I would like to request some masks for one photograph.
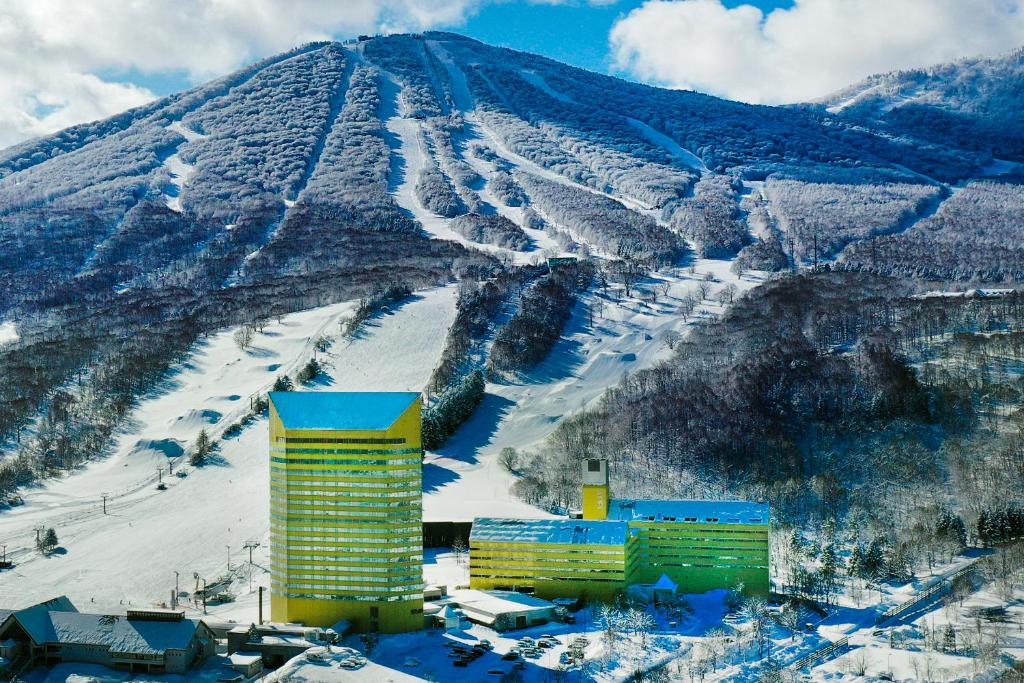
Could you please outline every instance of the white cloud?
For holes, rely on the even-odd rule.
[[[299,43],[385,29],[391,31],[418,31],[458,22],[484,0],[209,0],[0,0],[0,147],[84,121],[104,117],[152,99],[152,92],[133,84],[105,81],[95,74],[129,69],[144,73],[183,70],[196,82],[224,74],[252,60],[291,48]]]
[[[932,65],[966,56],[999,54],[1024,44],[1024,0],[797,0],[793,7],[764,14],[751,4],[728,9],[718,0],[650,0],[618,21],[609,35],[616,66],[642,80],[677,88],[689,88],[755,103],[787,103],[818,98],[875,73]]]

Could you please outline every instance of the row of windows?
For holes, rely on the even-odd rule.
[[[319,520],[307,517],[297,518],[271,514],[272,526],[289,533],[300,531],[321,532],[325,531],[336,532],[353,531],[363,533],[378,533],[385,537],[394,534],[422,533],[422,525],[409,514],[398,515],[391,513],[382,516],[392,522],[372,524],[372,520],[358,520],[353,518],[349,520],[354,524],[362,524],[357,527],[338,526],[345,522],[346,518]],[[292,522],[314,522],[320,520],[321,524],[314,526],[297,524]],[[281,523],[275,525],[274,521]]]
[[[533,576],[522,577],[497,574],[489,574],[487,575],[478,577],[490,580],[502,579],[517,582],[521,584],[531,584],[535,582],[529,579],[539,579],[549,581],[579,581],[609,583],[622,583],[624,579],[621,577],[592,577],[588,575],[584,577],[578,576],[545,576],[541,577]]]
[[[358,536],[341,534],[327,535],[299,534],[288,534],[287,537],[283,534],[272,534],[272,541],[279,542],[286,539],[291,542],[336,542],[344,544],[357,543],[405,544],[422,543],[422,537],[418,535],[388,536]],[[289,542],[289,547],[294,547]]]
[[[400,458],[384,459],[386,458],[374,459],[326,458],[294,458],[275,456],[270,456],[271,463],[288,464],[319,465],[375,466],[387,466],[406,465],[412,462],[418,462],[418,459]]]
[[[706,568],[719,569],[726,569],[730,568],[739,569],[759,569],[768,570],[768,565],[742,564],[709,564],[687,563],[651,562],[648,566],[653,567]]]
[[[405,595],[384,597],[372,596],[354,596],[338,595],[318,593],[303,593],[285,592],[285,597],[291,599],[335,600],[348,601],[397,602],[403,602],[417,599],[422,597],[422,592],[417,593],[413,592]]]
[[[324,496],[301,500],[295,500],[290,497],[286,500],[279,500],[280,505],[287,503],[293,507],[297,506],[306,507],[321,507],[337,509],[347,507],[385,509],[419,507],[420,501],[419,496],[406,493],[391,494],[378,500],[352,500],[352,498],[370,497],[361,493],[357,495],[340,495]],[[399,500],[388,500],[399,497],[403,498]]]
[[[397,517],[396,513],[402,511],[345,510],[306,510],[294,508],[290,508],[287,515],[272,514],[272,518],[288,523],[289,528],[295,529],[294,523],[317,522],[323,524],[332,523],[324,528],[334,529],[333,523],[348,520],[355,522],[378,520],[387,520]]]
[[[298,469],[277,467],[276,471],[286,475],[301,474],[327,478],[332,477],[338,478],[347,476],[395,479],[405,475],[420,475],[420,468],[399,468],[384,470],[358,469],[335,469],[331,468],[311,469]],[[272,464],[272,473],[276,470]]]
[[[304,504],[299,505],[282,503],[271,507],[273,511],[286,512],[288,516],[280,515],[274,515],[275,518],[287,521],[314,521],[327,517],[357,518],[364,517],[385,519],[394,517],[399,518],[404,517],[403,513],[418,511],[421,507],[417,504],[385,505],[375,504],[366,504],[366,509],[358,509],[357,504],[340,505],[329,508],[309,508]]]
[[[730,546],[713,546],[672,544],[672,545],[650,543],[652,544],[640,544],[634,552],[645,554],[669,555],[696,551],[711,552],[741,553],[747,555],[768,555],[769,547],[763,546],[740,547]]]
[[[407,439],[403,437],[389,438],[358,438],[336,437],[293,437],[289,438],[285,437],[286,442],[290,444],[295,443],[303,444],[322,443],[353,444],[370,444],[374,445],[395,444],[402,444],[406,443]]]
[[[513,561],[498,564],[491,562],[481,562],[470,557],[470,567],[477,569],[492,569],[497,568],[512,571],[544,571],[548,569],[556,569],[562,571],[570,571],[576,573],[622,573],[624,568],[622,565],[609,567],[593,566],[557,567],[550,567],[545,563],[538,565],[527,565]]]
[[[287,470],[288,475],[276,471],[271,474],[271,485],[273,490],[275,484],[282,485],[280,490],[292,490],[297,486],[305,486],[316,487],[312,490],[319,492],[320,488],[335,488],[333,487],[380,489],[401,489],[413,487],[419,490],[420,479],[416,477],[409,477],[400,481],[389,481],[385,482],[371,481],[329,480],[318,477],[306,479],[289,475],[296,470]]]
[[[301,559],[318,559],[314,556],[304,556],[292,555],[292,551],[324,552],[328,553],[341,550],[348,552],[357,552],[374,553],[381,555],[395,556],[403,553],[422,552],[422,545],[396,546],[392,547],[383,545],[373,546],[350,546],[347,541],[333,546],[328,546],[301,544],[287,544],[288,557],[297,557]],[[275,543],[280,540],[272,538]]]
[[[272,452],[289,454],[312,455],[398,455],[402,454],[415,455],[421,455],[423,450],[416,448],[367,449],[346,449],[324,448],[289,448],[284,449],[276,448],[271,448]]]
[[[621,561],[588,561],[584,559],[539,558],[519,558],[503,556],[480,556],[471,554],[471,558],[476,562],[483,562],[491,565],[495,564],[520,567],[538,567],[542,568],[551,565],[589,567],[608,566],[621,568],[626,564]]]
[[[676,526],[664,527],[652,526],[652,527],[636,525],[631,523],[630,528],[636,531],[643,533],[660,535],[669,533],[676,534],[693,534],[697,533],[706,534],[712,534],[716,537],[727,535],[751,536],[757,538],[767,538],[768,532],[766,529],[754,529],[750,530],[742,529],[705,529],[697,530],[682,528]],[[689,536],[685,535],[678,538],[703,538],[699,536]]]
[[[531,555],[546,556],[553,554],[578,555],[588,557],[595,555],[606,555],[624,557],[624,549],[620,547],[610,550],[584,550],[572,548],[552,548],[533,546],[525,548],[520,545],[510,544],[496,544],[478,545],[471,542],[471,552],[489,553],[494,554],[499,553],[503,555],[513,554],[517,556],[527,556]]]
[[[302,496],[314,497],[318,499],[337,500],[342,497],[375,498],[386,499],[390,498],[418,500],[421,495],[419,489],[406,485],[389,487],[394,490],[382,492],[358,490],[346,490],[350,487],[340,491],[332,490],[328,491],[290,487],[278,487],[271,485],[271,491],[293,500]]]
[[[688,544],[704,542],[712,543],[719,542],[740,543],[754,545],[766,545],[768,542],[768,535],[739,538],[734,536],[696,536],[672,534],[665,532],[647,532],[639,535],[640,540],[645,540],[665,542],[673,541]]]
[[[296,570],[331,571],[338,570],[361,571],[373,573],[383,573],[403,570],[403,565],[413,565],[422,559],[410,558],[406,560],[401,560],[392,557],[386,558],[375,558],[390,566],[383,567],[368,566],[363,557],[359,559],[358,563],[345,563],[344,558],[329,557],[320,557],[306,558],[314,560],[315,564],[307,564],[292,561],[298,558],[288,557],[286,570],[290,572]]]
[[[318,582],[309,583],[288,581],[286,585],[287,590],[350,591],[357,594],[378,593],[394,593],[404,591],[422,591],[422,582],[391,586],[364,586],[353,584],[330,584]]]
[[[361,584],[365,583],[374,584],[392,584],[401,583],[406,586],[412,582],[422,581],[422,573],[406,573],[387,576],[380,576],[350,573],[341,574],[327,573],[300,573],[294,574],[290,572],[286,575],[289,583],[293,583],[297,580],[312,581],[319,581],[326,587],[333,585],[332,579]],[[377,590],[378,586],[373,586],[369,589]]]

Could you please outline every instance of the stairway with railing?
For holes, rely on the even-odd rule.
[[[977,559],[948,575],[942,577],[916,596],[893,607],[879,615],[876,620],[876,625],[880,625],[904,615],[948,590],[956,579],[967,575],[974,571]]]

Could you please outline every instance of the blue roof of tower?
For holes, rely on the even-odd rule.
[[[347,430],[366,430],[379,431],[388,429],[409,407],[420,395],[415,392],[270,392],[269,397],[286,429]]]

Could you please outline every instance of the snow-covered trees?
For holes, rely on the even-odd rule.
[[[459,382],[440,395],[433,404],[427,406],[423,413],[422,423],[423,445],[424,449],[435,449],[443,445],[446,441],[464,421],[468,419],[485,396],[485,380],[482,372],[474,369]]]
[[[502,171],[498,171],[491,176],[489,182],[489,186],[493,194],[504,204],[511,207],[523,205],[527,200],[525,194],[509,173]]]
[[[340,46],[330,45],[317,51],[299,55],[265,69],[224,97],[215,99],[185,117],[182,124],[203,133],[204,137],[182,144],[178,151],[182,159],[195,165],[195,174],[184,192],[184,208],[203,216],[218,212],[228,199],[236,203],[245,199],[269,198],[293,199],[309,171],[307,164],[317,144],[328,132],[326,128],[336,94],[343,91],[342,76],[347,58]]]
[[[698,254],[705,258],[729,258],[736,254],[750,239],[747,227],[740,217],[737,191],[729,177],[705,174],[696,185],[694,197],[674,201],[665,206],[663,213],[672,226],[695,243]]]
[[[466,213],[466,208],[448,179],[435,165],[431,164],[421,170],[415,186],[416,197],[421,204],[430,211],[440,216],[451,218]]]
[[[51,527],[44,530],[37,530],[37,539],[36,544],[38,551],[44,554],[52,553],[58,546],[59,542],[55,529]]]
[[[450,224],[453,230],[467,239],[475,242],[497,246],[518,251],[525,251],[530,247],[531,243],[525,232],[517,225],[509,219],[499,214],[488,214],[484,215],[473,213],[456,217]]]
[[[775,272],[783,270],[790,265],[781,240],[777,235],[772,234],[765,238],[759,238],[742,249],[737,256],[731,268],[735,272],[740,273],[747,270],[759,270]]]
[[[193,466],[200,466],[204,465],[216,447],[216,442],[209,435],[204,427],[197,436],[190,450],[189,461]],[[280,376],[277,383],[276,381],[274,391],[288,391],[291,389],[278,388],[277,385],[282,379]],[[286,375],[283,379],[287,379]]]
[[[840,262],[854,267],[896,274],[934,279],[977,280],[988,282],[1017,281],[1024,279],[1024,242],[1021,238],[1021,216],[1024,211],[1024,186],[1008,183],[986,182],[971,182],[944,201],[935,214],[917,223],[912,229],[899,234],[851,244],[841,253]]]
[[[764,186],[770,209],[794,254],[795,259],[804,263],[832,258],[848,243],[896,231],[907,226],[929,206],[940,201],[945,196],[943,188],[918,184],[855,184],[807,183],[788,180],[769,179]],[[817,243],[818,254],[813,254]]]
[[[522,296],[518,311],[499,331],[493,343],[488,368],[493,373],[514,373],[528,370],[544,359],[560,336],[563,327],[568,320],[575,302],[577,292],[586,289],[592,277],[592,265],[581,261],[577,266],[561,269],[542,278],[532,285]]]
[[[659,226],[652,218],[631,210],[611,198],[524,172],[516,172],[516,178],[536,205],[555,221],[571,230],[587,242],[613,256],[658,265],[667,265],[676,262],[685,251],[685,244],[678,236]]]

